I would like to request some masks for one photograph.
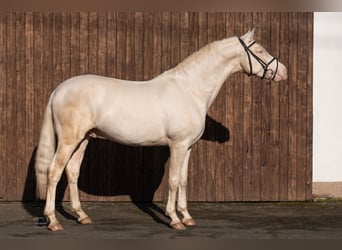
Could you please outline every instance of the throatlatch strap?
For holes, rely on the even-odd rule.
[[[250,57],[250,53],[248,52],[250,52],[249,48],[255,43],[255,41],[251,44],[248,46],[245,44],[243,40],[239,37],[238,38],[241,44],[245,50],[247,54],[249,63],[250,71],[248,74],[248,76],[251,76],[253,71],[252,70],[252,62]]]

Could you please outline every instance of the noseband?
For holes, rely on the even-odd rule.
[[[278,69],[278,58],[274,57],[267,63],[266,63],[259,57],[253,53],[250,49],[256,42],[254,41],[249,45],[247,46],[241,38],[238,38],[241,44],[244,48],[247,54],[249,62],[250,70],[249,74],[248,72],[248,76],[249,76],[253,74],[253,71],[251,58],[251,54],[262,67],[264,71],[262,76],[261,79],[264,79],[268,71],[271,71],[273,76],[272,79],[273,81],[275,77]],[[276,61],[276,68],[275,72],[271,69],[267,68],[273,63],[271,62]]]

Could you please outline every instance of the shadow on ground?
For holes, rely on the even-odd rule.
[[[156,213],[165,214],[162,209],[152,202],[154,195],[160,184],[167,168],[167,164],[169,156],[169,151],[168,147],[134,147],[118,144],[107,140],[91,139],[86,150],[81,169],[78,185],[80,190],[92,195],[101,196],[107,196],[128,195],[133,203],[140,209],[150,216],[157,222],[163,224],[169,224],[157,217]],[[34,161],[36,152],[36,148],[33,153],[29,164],[27,177],[25,183],[25,187],[22,199],[24,208],[34,217],[41,217],[43,213],[44,202],[37,203],[41,209],[31,209],[33,206],[26,206],[25,202],[36,200],[35,191],[35,184]],[[201,140],[214,141],[223,143],[229,140],[230,136],[227,128],[207,115],[206,124],[206,128]],[[56,210],[66,218],[72,220],[77,220],[74,216],[64,210],[60,203],[63,199],[67,186],[67,181],[64,173],[57,187],[56,199],[57,203]]]

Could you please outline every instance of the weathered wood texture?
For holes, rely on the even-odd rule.
[[[60,82],[74,75],[90,73],[132,80],[147,80],[178,64],[181,60],[211,41],[235,35],[242,35],[252,27],[256,27],[256,38],[272,55],[276,55],[288,68],[289,78],[286,82],[277,83],[237,74],[228,79],[210,110],[205,135],[194,147],[190,161],[188,198],[192,201],[268,201],[307,200],[312,198],[312,76],[313,13],[194,13],[190,12],[132,13],[29,13],[0,13],[0,108],[1,112],[0,127],[2,134],[0,138],[0,201],[33,200],[35,186],[33,170],[35,148],[38,142],[43,114],[49,94]],[[163,147],[128,147],[105,141],[93,140],[88,147],[82,166],[79,184],[82,200],[107,201],[133,200],[137,201],[166,200],[167,195],[168,149]],[[68,199],[65,177],[58,187],[58,199]]]

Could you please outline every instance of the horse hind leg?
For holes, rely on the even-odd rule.
[[[78,142],[71,143],[65,144],[62,139],[58,144],[58,146],[52,162],[49,169],[48,174],[48,181],[47,194],[46,203],[44,211],[44,215],[47,216],[50,222],[48,228],[53,231],[59,231],[64,229],[57,219],[55,213],[55,207],[56,187],[61,177],[63,171],[65,167],[78,145]]]
[[[85,213],[81,206],[80,200],[79,197],[79,192],[77,184],[78,179],[80,171],[80,167],[83,159],[86,148],[88,144],[88,137],[81,142],[81,143],[77,149],[72,156],[66,167],[66,172],[68,180],[68,186],[69,186],[71,206],[73,210],[78,216],[78,222],[81,224],[91,224],[92,222],[88,215]]]

